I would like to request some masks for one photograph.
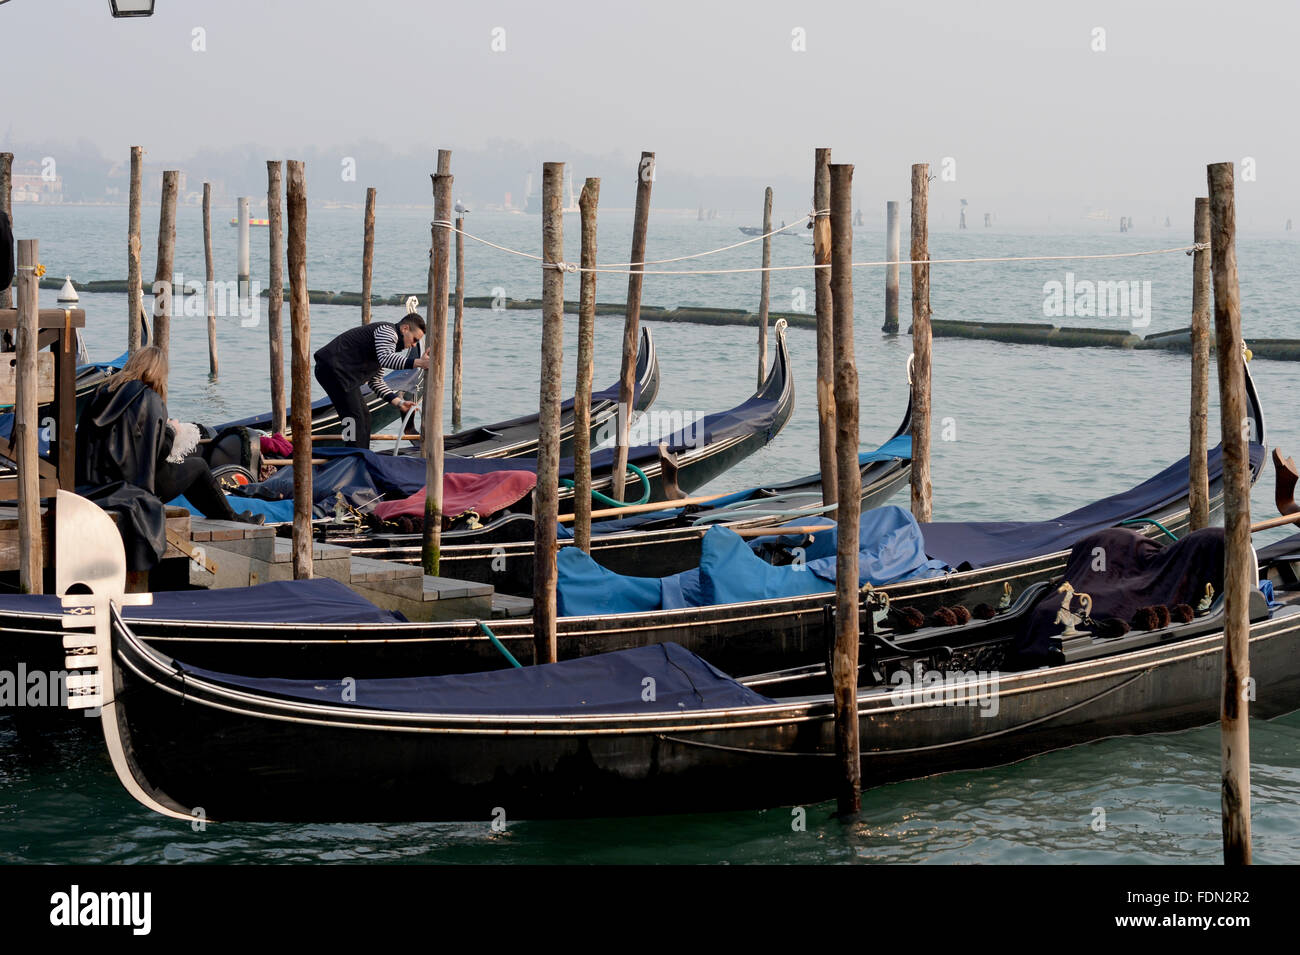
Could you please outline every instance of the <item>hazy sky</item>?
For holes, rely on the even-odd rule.
[[[1237,183],[1245,213],[1300,217],[1295,177],[1300,167],[1296,41],[1300,33],[1300,3],[1048,2],[773,3],[665,2],[440,3],[427,0],[159,0],[153,19],[113,21],[103,0],[12,0],[0,6],[0,142],[87,138],[112,156],[145,142],[152,158],[182,160],[197,148],[254,143],[291,158],[295,148],[379,139],[400,151],[481,147],[490,140],[555,141],[600,156],[656,149],[661,179],[676,168],[696,174],[808,178],[814,146],[831,145],[836,160],[857,164],[856,185],[864,194],[905,192],[909,163],[954,158],[958,190],[978,208],[988,201],[1114,210],[1152,200],[1186,203],[1204,191],[1207,161],[1254,159],[1256,181]]]

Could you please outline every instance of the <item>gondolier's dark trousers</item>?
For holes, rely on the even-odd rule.
[[[341,428],[346,426],[349,419],[354,423],[354,436],[352,440],[344,442],[346,446],[369,449],[371,441],[371,419],[369,409],[361,394],[360,387],[355,385],[348,388],[331,363],[318,361],[315,370],[316,379],[327,393],[338,415]]]

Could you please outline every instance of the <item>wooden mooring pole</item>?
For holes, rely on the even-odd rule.
[[[237,263],[238,297],[241,304],[247,301],[250,294],[251,266],[250,207],[250,197],[239,197],[237,201],[238,205],[238,248]]]
[[[303,161],[288,160],[286,169],[287,187],[288,241],[287,253],[290,289],[293,465],[294,473],[294,513],[292,533],[292,558],[294,579],[305,579],[313,576],[311,511],[312,507],[311,366],[309,296],[306,269],[307,221],[307,196]]]
[[[424,435],[422,445],[426,459],[426,498],[422,544],[422,564],[425,574],[438,576],[440,561],[441,525],[443,514],[444,448],[443,422],[449,271],[449,225],[451,221],[453,177],[450,172],[450,150],[438,150],[437,173],[432,176],[435,216],[431,237],[431,253],[428,285],[429,319],[427,326],[428,347],[424,350],[430,359],[425,388],[423,415]]]
[[[14,155],[9,152],[2,152],[0,156],[0,211],[8,216],[11,228],[13,227],[12,204],[12,166]],[[13,289],[8,287],[0,291],[0,308],[13,308]]]
[[[161,190],[160,221],[158,237],[153,310],[154,315],[152,343],[161,349],[164,355],[169,357],[170,325],[174,263],[176,207],[178,184],[178,171],[168,170],[163,172]]]
[[[1193,276],[1191,342],[1192,348],[1189,464],[1190,468],[1189,497],[1191,530],[1197,530],[1209,526],[1209,489],[1207,455],[1208,441],[1208,377],[1212,315],[1211,253],[1208,247],[1193,252]],[[1194,230],[1194,244],[1209,246],[1211,229],[1209,200],[1203,197],[1195,199]]]
[[[34,269],[39,260],[38,240],[28,239],[17,241],[17,294],[18,326],[16,330],[16,393],[13,431],[17,447],[19,546],[19,586],[23,593],[43,593],[43,573],[44,561],[39,492],[39,458],[37,438],[39,425],[37,382],[38,297],[39,281]]]
[[[535,662],[539,664],[557,662],[557,570],[556,566],[558,503],[561,383],[563,356],[564,271],[554,265],[564,260],[563,229],[564,163],[548,162],[543,164],[542,197],[543,320],[539,404],[539,438],[534,512],[535,534],[533,612]]]
[[[454,313],[452,379],[452,429],[454,433],[462,428],[462,408],[463,374],[462,370],[463,350],[464,276],[464,242],[463,231],[464,219],[463,215],[458,215],[455,221],[456,232],[455,239],[455,259],[456,275],[454,296],[455,300]]]
[[[128,312],[127,347],[129,356],[141,348],[144,317],[142,305],[141,234],[142,174],[142,147],[133,145],[130,149],[130,174],[128,217],[128,233],[127,290]]]
[[[648,222],[655,164],[655,152],[643,151],[639,162],[631,254],[631,272],[629,276],[621,364],[616,451],[612,476],[611,496],[618,501],[624,501],[627,466],[628,439],[634,399],[639,333],[639,323]]]
[[[760,389],[766,377],[769,300],[770,288],[771,244],[772,217],[773,191],[770,186],[765,188],[763,218],[762,265],[758,322],[758,366],[757,381]]]
[[[854,358],[852,274],[853,249],[852,192],[853,164],[830,165],[830,197],[832,241],[832,289],[834,320],[834,370],[838,495],[836,633],[832,672],[836,747],[840,768],[837,797],[838,811],[842,814],[858,813],[861,803],[861,769],[857,696],[859,641],[859,565],[860,471],[857,463],[858,435],[858,378]]]
[[[267,304],[272,422],[272,433],[286,434],[282,315],[283,295],[283,269],[284,253],[281,197],[282,193],[282,163],[278,161],[267,161],[268,177],[269,287]]]
[[[574,543],[585,552],[590,553],[592,503],[591,495],[590,429],[594,352],[594,331],[596,304],[596,272],[583,271],[580,276],[579,324],[577,352],[577,374],[575,390],[573,444],[574,473]],[[580,262],[584,269],[594,268],[597,262],[597,213],[600,185],[600,178],[587,178],[582,189],[579,202],[581,218],[581,243]]]
[[[1221,805],[1224,863],[1231,865],[1251,864],[1249,710],[1250,682],[1248,597],[1257,586],[1257,569],[1251,543],[1249,438],[1235,238],[1235,212],[1233,163],[1220,163],[1207,166],[1211,226],[1210,231],[1215,327],[1216,358],[1220,396],[1226,550],[1225,559],[1225,620],[1221,699]]]
[[[831,275],[832,239],[830,216],[830,170],[831,149],[818,147],[815,152],[814,179],[814,263],[820,267],[814,270],[817,368],[817,403],[819,434],[819,460],[824,504],[835,504],[838,500],[835,431],[833,308]]]
[[[899,330],[899,292],[900,270],[899,266],[901,245],[901,224],[898,201],[887,201],[887,239],[886,258],[891,264],[886,267],[885,296],[885,319],[881,330],[889,334],[897,334]]]
[[[210,378],[214,379],[218,378],[218,363],[215,306],[215,276],[212,243],[211,202],[211,183],[203,182],[202,215],[206,274],[205,289],[205,307],[207,319],[208,344],[209,350]]]
[[[361,317],[363,325],[371,322],[371,305],[373,270],[376,188],[367,187],[363,226],[362,298]]]
[[[910,259],[916,264],[912,264],[912,329],[914,361],[912,383],[912,466],[910,480],[912,513],[918,522],[929,522],[932,516],[932,493],[930,471],[931,418],[931,357],[932,337],[930,317],[928,230],[928,198],[929,164],[914,164],[911,169],[911,238]]]

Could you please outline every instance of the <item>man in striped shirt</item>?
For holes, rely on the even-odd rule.
[[[383,382],[385,370],[429,368],[429,357],[419,355],[426,326],[420,314],[410,313],[397,324],[377,322],[362,325],[344,332],[315,353],[317,379],[334,405],[345,433],[352,438],[344,442],[351,447],[369,448],[371,428],[369,409],[361,394],[360,386],[365,382],[379,398],[401,409],[403,415],[413,407],[413,402],[404,400]]]

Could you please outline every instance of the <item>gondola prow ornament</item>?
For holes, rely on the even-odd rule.
[[[1076,594],[1072,585],[1067,580],[1058,588],[1058,592],[1066,593],[1056,617],[1055,623],[1064,625],[1066,629],[1059,635],[1063,638],[1070,638],[1087,635],[1087,631],[1078,630],[1077,625],[1090,619],[1093,602],[1090,595],[1082,592]],[[1079,600],[1082,611],[1082,615],[1072,612],[1069,607],[1076,596]]]

